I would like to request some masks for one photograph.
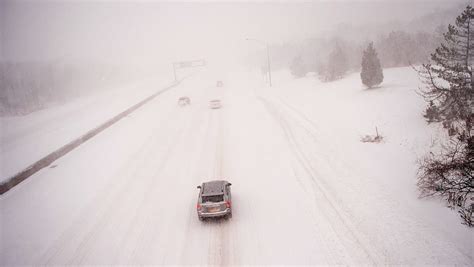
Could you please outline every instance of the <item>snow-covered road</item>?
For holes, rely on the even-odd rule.
[[[0,117],[0,144],[1,148],[0,161],[0,182],[6,181],[10,178],[59,148],[72,141],[88,131],[104,123],[116,115],[158,91],[171,85],[172,81],[159,77],[154,77],[150,79],[112,89],[97,88],[97,92],[78,97],[74,101],[58,104],[49,108],[42,109],[24,116]]]
[[[332,138],[321,125],[305,115],[296,105],[263,88],[254,75],[245,72],[223,78],[209,71],[196,74],[174,89],[163,94],[54,163],[55,168],[45,168],[1,197],[1,265],[34,264],[62,265],[67,264],[210,264],[214,265],[259,264],[451,264],[472,265],[473,247],[467,247],[437,230],[439,226],[410,211],[392,194],[371,181],[355,161],[348,160],[342,151],[328,142]],[[233,219],[199,222],[196,214],[197,184],[215,178],[232,181]],[[222,99],[223,108],[215,110],[208,108],[210,99]],[[177,98],[185,95],[191,98],[191,106],[178,107]],[[456,226],[457,231],[465,231],[467,240],[473,236],[469,229]],[[214,82],[224,78],[224,87],[218,89]]]

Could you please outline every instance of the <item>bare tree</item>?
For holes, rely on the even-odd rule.
[[[458,208],[460,214],[466,225],[470,226],[474,226],[474,201],[473,197],[474,191],[474,138],[470,137],[467,144],[463,141],[459,140],[452,140],[449,144],[444,146],[442,151],[436,155],[431,153],[422,160],[420,165],[418,182],[417,184],[421,193],[421,197],[433,197],[437,196],[445,199],[449,207],[453,208]]]

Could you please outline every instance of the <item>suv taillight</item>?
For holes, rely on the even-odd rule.
[[[200,210],[201,208],[201,206],[198,202],[197,204],[197,210]]]
[[[230,201],[226,201],[226,207],[229,208],[231,207],[231,202]]]

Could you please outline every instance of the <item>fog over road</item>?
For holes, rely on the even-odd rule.
[[[246,72],[222,77],[210,71],[201,71],[186,79],[177,87],[163,94],[57,161],[55,168],[45,168],[1,197],[2,231],[1,265],[34,264],[62,265],[129,264],[205,264],[220,265],[253,264],[472,264],[472,258],[443,236],[434,236],[430,226],[399,207],[396,199],[373,184],[368,185],[354,163],[344,161],[342,151],[333,150],[322,125],[308,118],[292,104],[262,87],[259,78]],[[205,180],[226,179],[232,183],[233,219],[199,221],[196,214],[197,186]],[[176,105],[180,96],[190,96],[191,105],[183,107]],[[222,99],[222,109],[209,109],[211,99]],[[218,79],[224,80],[224,88],[215,87]]]

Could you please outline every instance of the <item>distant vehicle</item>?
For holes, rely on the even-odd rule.
[[[213,181],[205,182],[201,185],[196,187],[200,189],[198,198],[197,207],[197,212],[199,220],[203,220],[206,218],[219,217],[223,217],[227,219],[232,217],[231,196],[231,185],[228,181],[222,180],[215,180]]]
[[[178,104],[179,106],[183,106],[190,105],[191,102],[189,97],[180,97],[178,100]]]
[[[213,109],[218,109],[222,107],[221,101],[217,99],[213,100],[211,100],[210,103],[210,108]]]
[[[223,81],[220,81],[220,80],[216,82],[216,87],[223,87]]]

